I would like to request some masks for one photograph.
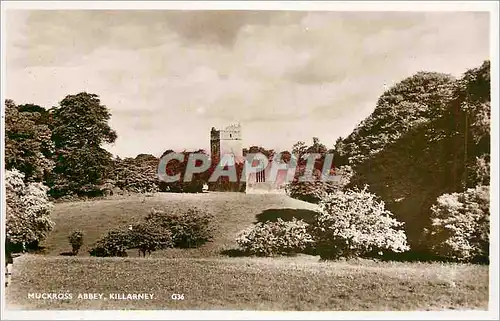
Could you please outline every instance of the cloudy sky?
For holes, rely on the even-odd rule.
[[[330,148],[338,137],[348,135],[356,124],[372,112],[379,96],[391,85],[421,70],[444,72],[459,76],[467,69],[478,66],[489,57],[489,21],[487,13],[432,13],[332,12],[229,11],[6,11],[7,75],[6,96],[19,104],[33,103],[48,107],[56,105],[66,95],[85,91],[98,94],[112,113],[111,126],[117,131],[119,138],[108,150],[120,156],[134,156],[140,153],[160,154],[167,149],[209,148],[209,128],[241,122],[245,145],[260,145],[268,148],[287,149],[298,140],[310,142],[315,135]]]

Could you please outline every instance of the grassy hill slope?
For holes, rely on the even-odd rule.
[[[172,249],[155,253],[154,256],[180,257],[206,257],[219,255],[221,251],[232,249],[236,246],[235,235],[241,230],[255,223],[258,217],[265,213],[287,209],[313,209],[314,205],[290,198],[284,195],[254,195],[239,193],[175,194],[177,193],[159,193],[152,197],[146,197],[138,195],[122,198],[80,202],[60,203],[56,205],[52,217],[56,224],[55,229],[41,245],[45,248],[44,253],[48,255],[57,255],[71,250],[67,237],[72,230],[80,229],[85,232],[84,243],[78,255],[83,256],[88,256],[88,250],[92,244],[110,229],[129,225],[146,216],[153,206],[174,210],[178,208],[194,207],[211,212],[215,217],[215,225],[216,229],[214,241],[205,245],[198,249],[180,250]],[[138,255],[132,251],[129,255]]]

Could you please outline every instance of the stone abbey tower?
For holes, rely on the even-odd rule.
[[[244,161],[243,154],[243,146],[241,128],[241,124],[231,125],[223,129],[217,129],[212,126],[210,140],[212,163],[215,159],[220,160],[225,155],[233,155],[235,162]],[[246,183],[243,185],[245,193],[252,194],[272,194],[276,193],[281,194],[285,193],[285,187],[286,171],[281,171],[277,176],[275,181],[270,181],[266,178],[270,176],[272,163],[270,162],[265,169],[257,173],[248,174],[245,179]],[[222,190],[216,184],[213,190]],[[234,191],[242,191],[239,185]]]
[[[235,124],[219,130],[213,127],[212,126],[211,133],[210,141],[211,151],[211,155],[212,159],[216,158],[216,157],[220,159],[223,155],[228,154],[233,155],[235,159],[241,159],[243,156],[243,151],[241,129],[241,124]]]

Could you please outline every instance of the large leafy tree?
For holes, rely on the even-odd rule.
[[[53,151],[53,143],[51,140],[51,131],[48,125],[49,122],[48,113],[44,108],[36,105],[24,105],[18,106],[11,100],[7,99],[5,102],[5,110],[6,114],[5,125],[5,165],[6,169],[17,169],[24,174],[25,181],[44,181],[52,169],[53,164],[51,158]]]
[[[60,103],[59,107],[52,109],[52,139],[55,145],[55,162],[54,175],[51,181],[52,193],[55,197],[69,194],[86,195],[95,195],[100,193],[100,188],[112,162],[112,155],[101,146],[106,143],[113,143],[117,137],[116,133],[108,124],[111,115],[107,107],[101,104],[98,95],[83,92],[78,94],[66,96]]]
[[[490,103],[489,62],[485,62],[481,67],[467,71],[462,78],[454,82],[451,89],[442,90],[436,97],[428,93],[422,97],[433,97],[432,109],[418,123],[411,126],[392,140],[382,145],[366,140],[366,137],[377,138],[392,132],[392,126],[402,128],[409,126],[393,124],[390,129],[386,126],[358,128],[357,133],[365,133],[363,137],[359,136],[355,140],[352,134],[346,144],[351,146],[372,145],[376,148],[382,146],[376,153],[362,154],[366,157],[361,161],[357,160],[353,182],[359,186],[369,185],[371,191],[380,196],[386,203],[389,210],[395,214],[398,219],[404,222],[409,242],[414,250],[426,252],[435,241],[431,238],[426,238],[423,232],[430,226],[431,207],[441,195],[464,191],[465,188],[473,188],[477,185],[489,184],[489,143],[490,139],[489,126]],[[416,94],[421,93],[419,84],[414,82]],[[380,118],[393,119],[380,113]],[[429,91],[435,90],[436,86],[432,86]],[[416,97],[408,93],[407,97]]]
[[[379,99],[373,113],[359,124],[351,134],[342,141],[342,149],[337,150],[339,154],[337,159],[347,159],[350,165],[357,165],[384,149],[389,144],[393,143],[413,128],[442,116],[444,111],[449,108],[449,103],[452,97],[455,83],[455,79],[451,75],[431,72],[419,72],[413,76],[408,77],[385,92]]]
[[[461,79],[457,81],[451,106],[446,115],[450,122],[447,124],[448,130],[455,139],[454,149],[461,151],[461,154],[455,152],[454,167],[454,173],[461,172],[460,178],[463,188],[476,186],[481,184],[488,185],[489,181],[490,137],[490,118],[491,114],[490,99],[490,62],[486,61],[479,67],[467,71]],[[462,171],[457,167],[460,163],[459,158],[463,158]]]

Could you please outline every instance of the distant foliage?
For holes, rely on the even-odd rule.
[[[193,174],[192,178],[189,182],[184,182],[184,178],[190,154],[204,154],[208,156],[205,150],[200,149],[195,151],[183,151],[184,159],[183,161],[175,160],[170,160],[165,168],[165,173],[170,176],[174,176],[180,174],[178,181],[172,182],[168,182],[159,181],[159,190],[163,192],[165,191],[179,193],[202,193],[203,185],[208,182],[211,173],[210,169],[201,173]],[[175,151],[171,150],[166,150],[162,155],[162,157]],[[212,163],[211,169],[217,165]],[[196,166],[200,166],[202,164],[197,162]],[[156,172],[158,169],[158,165],[157,163]]]
[[[269,159],[272,159],[275,153],[276,152],[272,149],[267,149],[261,146],[257,146],[253,145],[255,146],[251,146],[248,148],[243,148],[242,153],[243,156],[247,156],[247,154],[255,154],[260,153],[264,155]]]
[[[93,247],[89,251],[90,255],[100,257],[107,257],[114,256],[123,257],[127,256],[126,250],[133,247],[133,236],[129,230],[123,229],[116,229],[110,231],[104,236],[95,243]]]
[[[477,186],[479,187],[467,189],[465,192],[459,193],[445,194],[439,197],[431,209],[432,213],[432,224],[428,232],[434,244],[432,248],[436,255],[453,260],[464,261],[483,261],[488,260],[489,250],[490,215],[489,196],[490,190],[488,186]]]
[[[358,256],[375,252],[385,251],[402,252],[408,250],[405,233],[401,228],[403,224],[394,219],[389,211],[385,209],[384,203],[376,200],[376,196],[365,190],[357,191],[349,190],[345,192],[339,191],[324,198],[320,204],[320,212],[314,225],[312,231],[316,244],[316,251],[322,258],[331,259]]]
[[[78,254],[78,253],[80,249],[83,244],[83,239],[84,233],[81,231],[73,231],[69,236],[68,238],[70,243],[72,247],[72,254],[74,255]]]
[[[135,158],[127,158],[123,159],[117,158],[113,161],[113,169],[110,177],[112,181],[112,187],[116,187],[123,191],[135,193],[155,193],[159,191],[159,182],[157,174],[159,159],[158,159],[152,155],[140,155]]]
[[[5,174],[6,204],[6,233],[7,243],[16,244],[39,242],[43,240],[53,228],[54,224],[50,217],[53,207],[52,203],[48,199],[47,192],[48,188],[41,183],[24,183],[24,174],[14,169],[15,170],[7,170]]]
[[[25,181],[44,181],[53,168],[53,162],[51,158],[54,151],[54,145],[51,139],[51,131],[49,127],[48,112],[41,107],[33,105],[24,105],[18,106],[11,100],[6,99],[5,104],[5,169],[16,169],[23,173]]]
[[[214,227],[213,222],[214,216],[211,214],[195,208],[190,208],[184,211],[180,210],[175,212],[169,212],[153,208],[150,213],[146,218],[146,222],[149,224],[156,225],[162,228],[162,229],[170,231],[174,246],[182,248],[190,248],[197,247],[213,239]]]
[[[274,222],[261,222],[239,233],[236,241],[246,254],[261,256],[288,255],[302,252],[307,248],[311,246],[314,242],[307,230],[308,224],[301,220],[294,218],[290,221],[283,221],[280,217]]]
[[[339,181],[323,181],[320,179],[322,174],[320,170],[315,170],[313,174],[314,180],[302,182],[296,179],[287,186],[287,191],[290,197],[316,204],[318,203],[329,194],[344,189],[350,182],[353,175],[353,171],[351,167],[346,165],[335,170],[335,175],[341,176]],[[300,174],[301,176],[303,173],[303,169]]]
[[[305,142],[301,141],[297,141],[292,147],[292,154],[296,156],[299,160],[300,159],[300,155],[301,157],[305,153],[308,148],[308,147]]]

